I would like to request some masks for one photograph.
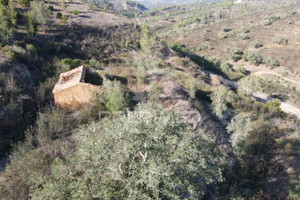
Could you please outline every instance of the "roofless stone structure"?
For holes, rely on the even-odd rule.
[[[79,67],[72,70],[61,74],[58,82],[55,86],[53,90],[54,99],[55,103],[63,107],[80,107],[90,102],[94,95],[94,94],[99,88],[98,86],[93,84],[87,82],[90,80],[86,80],[87,73],[91,74],[98,75],[96,71],[92,69],[87,69],[84,65]]]

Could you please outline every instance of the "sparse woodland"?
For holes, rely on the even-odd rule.
[[[40,0],[0,0],[0,200],[21,199],[161,199],[165,200],[182,199],[282,199],[295,200],[300,199],[300,84],[300,3],[296,0],[281,1],[277,0],[229,1],[204,1],[158,8],[148,8],[139,2],[127,1],[122,3],[118,1]],[[55,104],[52,91],[61,73],[77,68],[82,65],[95,69],[97,76],[87,76],[87,82],[99,86],[89,104],[64,107]]]

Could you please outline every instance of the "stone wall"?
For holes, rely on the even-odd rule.
[[[81,82],[76,85],[70,87],[56,92],[54,92],[54,97],[55,103],[63,107],[80,107],[84,105],[89,103],[95,95],[95,91],[99,90],[99,87],[88,83],[86,83]]]

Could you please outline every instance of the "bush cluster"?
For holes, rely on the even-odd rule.
[[[263,56],[257,51],[250,50],[246,50],[244,53],[244,60],[247,61],[251,61],[249,62],[255,65],[263,64],[264,62]]]
[[[279,36],[280,37],[276,37],[274,41],[274,43],[278,44],[279,45],[287,45],[288,44],[288,40],[284,38]]]

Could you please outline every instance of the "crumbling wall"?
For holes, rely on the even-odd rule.
[[[63,107],[77,107],[82,106],[91,102],[95,95],[95,91],[99,90],[99,87],[91,84],[80,82],[78,84],[68,88],[55,92],[54,93],[54,97],[55,103]]]

